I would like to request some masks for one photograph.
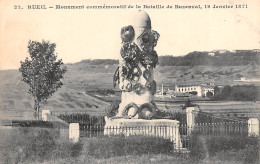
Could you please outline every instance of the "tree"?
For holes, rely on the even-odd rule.
[[[185,103],[185,108],[189,107],[193,107],[197,105],[195,104],[194,104],[189,100],[191,99],[187,99],[187,101]]]
[[[188,92],[193,95],[197,95],[197,91],[191,91],[193,92]]]
[[[118,112],[118,110],[120,102],[116,101],[113,101],[107,109],[106,112],[106,116],[111,117],[117,116],[116,115]]]
[[[214,96],[212,92],[207,92],[206,95],[206,97],[211,98]]]
[[[227,100],[230,95],[232,91],[232,87],[228,85],[227,86],[223,86],[225,87],[221,90],[220,94],[222,98],[222,100]]]
[[[21,66],[19,70],[22,74],[22,80],[29,85],[29,93],[34,99],[34,104],[35,114],[34,114],[37,119],[39,119],[39,115],[40,103],[42,100],[46,100],[62,86],[63,84],[61,80],[63,77],[67,69],[64,65],[61,59],[57,60],[57,56],[55,53],[56,43],[50,43],[47,41],[38,42],[29,40],[28,45],[28,51],[30,55],[30,59],[26,57],[25,61],[21,61]]]
[[[214,86],[214,91],[215,95],[219,94],[220,92],[220,90],[218,86]]]

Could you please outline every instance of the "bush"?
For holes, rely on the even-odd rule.
[[[255,163],[257,164],[259,161],[259,157],[258,146],[254,145],[248,145],[243,149],[236,150],[234,149],[226,151],[222,150],[221,152],[217,152],[214,157],[213,159],[221,159],[223,161],[235,161],[247,163]]]
[[[51,152],[54,148],[55,147],[55,143],[54,139],[56,135],[53,133],[47,130],[41,130],[34,128],[19,128],[17,129],[5,130],[1,130],[1,140],[0,149],[2,157],[0,158],[2,159],[7,163],[12,163],[25,162],[26,160],[35,161],[43,161],[45,157],[46,158],[50,158],[52,156]]]
[[[207,151],[205,147],[205,139],[200,136],[199,134],[195,134],[193,133],[191,137],[191,143],[190,147],[191,145],[190,151],[191,149],[190,154],[191,158],[192,158],[197,161],[201,160],[206,158]]]
[[[106,158],[118,156],[134,155],[153,154],[168,154],[172,152],[173,150],[173,143],[168,140],[162,138],[145,136],[138,135],[134,136],[128,136],[126,139],[123,135],[121,136],[113,136],[102,138],[94,138],[86,139],[84,143],[84,155],[87,155],[92,156],[96,158]]]
[[[206,97],[211,98],[213,97],[213,93],[211,92],[207,92],[206,95]]]
[[[196,91],[191,91],[193,92],[189,92],[189,94],[196,95],[197,95],[198,92]]]
[[[185,108],[190,107],[194,107],[198,105],[192,103],[189,98],[188,100],[187,98],[187,101],[185,101],[185,105],[184,106]]]
[[[75,143],[77,144],[72,143],[68,140],[59,140],[59,132],[53,129],[39,128],[14,128],[10,129],[0,129],[0,156],[1,162],[6,163],[16,163],[43,162],[46,160],[61,158],[70,157],[75,157],[80,155],[82,147],[80,143]]]
[[[126,137],[122,135],[99,138],[89,138],[80,140],[78,143],[73,143],[66,139],[60,140],[59,131],[51,129],[29,128],[14,128],[10,129],[0,129],[0,158],[2,163],[56,163],[56,161],[63,160],[59,163],[97,163],[99,158],[104,159],[118,157],[127,157],[131,158],[137,156],[153,157],[159,154],[176,158],[176,160],[182,160],[196,163],[208,159],[212,161],[237,161],[247,163],[257,163],[259,160],[259,138],[255,137],[249,137],[246,135],[234,136],[236,135],[209,136],[203,136],[197,133],[192,133],[190,147],[191,147],[190,158],[180,156],[172,153],[174,152],[173,143],[166,139],[155,137],[138,135]]]
[[[66,140],[57,141],[55,149],[52,151],[53,157],[52,155],[53,159],[60,158],[77,157],[79,157],[81,155],[83,146],[81,141],[80,141],[76,143],[71,142],[69,139],[64,139]]]
[[[78,113],[79,114],[62,114],[58,116],[61,119],[67,122],[68,123],[79,123],[80,125],[80,127],[87,126],[91,126],[95,125],[93,126],[103,125],[104,123],[104,117],[98,116],[90,116],[89,114],[83,113],[82,114]]]
[[[219,156],[223,156],[228,160],[234,158],[234,159],[238,156],[240,156],[239,160],[248,160],[253,162],[254,161],[259,160],[259,155],[255,155],[258,153],[259,147],[259,138],[255,137],[249,137],[245,135],[232,135],[210,136],[204,136],[200,135],[197,133],[193,133],[191,139],[191,157],[197,160],[201,160],[206,158],[209,157],[211,158],[220,157],[219,159],[223,159]],[[224,154],[228,154],[229,152],[229,159],[228,158],[224,156]]]
[[[176,112],[172,113],[167,111],[157,110],[156,111],[156,115],[155,119],[167,119],[174,120],[178,120],[180,124],[186,124],[187,121],[186,120],[187,116],[186,118],[186,112],[184,111]]]
[[[111,103],[109,107],[108,107],[106,112],[106,116],[111,117],[117,116],[115,115],[118,113],[119,103],[118,101],[115,101]]]

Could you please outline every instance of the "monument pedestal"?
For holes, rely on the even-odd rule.
[[[170,139],[174,144],[174,148],[176,149],[180,149],[182,148],[182,144],[179,131],[179,121],[174,120],[160,119],[151,120],[137,119],[131,119],[115,118],[111,118],[105,117],[106,125],[105,124],[104,134],[107,135],[123,135],[127,136],[134,135],[142,135],[160,137],[167,139]]]

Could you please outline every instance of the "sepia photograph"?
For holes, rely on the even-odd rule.
[[[0,163],[7,164],[19,163],[70,164],[96,163],[127,164],[165,163],[174,164],[206,163],[211,164],[258,164],[260,160],[259,136],[260,100],[260,0],[154,0],[149,1],[133,0],[32,0],[0,0]]]

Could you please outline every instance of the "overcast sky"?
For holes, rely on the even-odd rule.
[[[45,3],[37,0],[31,1],[11,0],[0,0],[0,69],[17,69],[20,65],[20,61],[29,55],[27,51],[27,44],[30,39],[40,41],[43,39],[57,44],[56,52],[58,53],[58,57],[63,59],[64,63],[72,63],[80,61],[84,59],[108,59],[106,58],[116,59],[119,57],[120,45],[120,28],[131,23],[132,16],[137,9],[78,10],[56,10],[52,9],[44,10],[26,10],[28,4],[44,4],[55,7],[56,4],[65,5],[100,5],[127,4],[141,4],[182,5],[194,5],[199,4],[204,7],[204,4],[222,4],[233,5],[247,2],[248,9],[149,9],[145,9],[152,21],[152,28],[158,32],[160,36],[156,49],[159,55],[172,55],[177,56],[184,55],[192,51],[209,51],[219,49],[226,49],[230,50],[239,49],[260,49],[260,0],[254,0],[218,0],[212,1],[188,0],[170,1],[164,0],[163,3],[154,1],[147,1],[147,3],[122,0],[117,2],[109,0],[90,0],[86,1],[74,0],[48,1]],[[24,10],[14,10],[12,6],[17,4],[22,6]]]

